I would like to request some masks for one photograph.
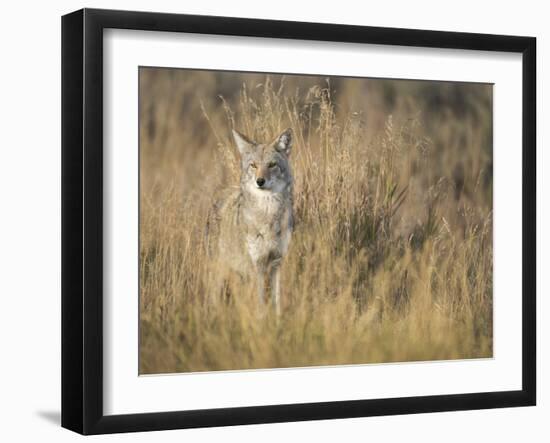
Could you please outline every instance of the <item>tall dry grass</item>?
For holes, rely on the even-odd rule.
[[[289,77],[144,68],[140,72],[140,374],[157,373],[488,357],[492,355],[492,91],[490,85],[288,76]],[[215,296],[209,277],[212,265],[206,253],[203,234],[207,213],[217,189],[238,184],[238,156],[229,135],[231,126],[258,140],[268,140],[288,126],[294,128],[295,140],[292,156],[296,224],[290,249],[282,268],[282,316],[259,314],[254,288],[233,280],[230,300]]]

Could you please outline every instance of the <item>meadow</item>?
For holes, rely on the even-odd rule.
[[[480,358],[493,356],[492,143],[492,86],[485,84],[253,74],[140,67],[140,296],[139,374]],[[260,313],[254,288],[233,278],[229,299],[213,294],[212,264],[205,247],[205,222],[217,190],[239,185],[239,157],[230,134],[232,127],[257,140],[269,140],[290,126],[295,136],[291,160],[294,177],[294,207],[296,223],[290,248],[282,267],[282,314]]]

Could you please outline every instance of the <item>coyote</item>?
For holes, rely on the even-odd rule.
[[[221,263],[245,279],[256,281],[260,306],[265,304],[266,292],[270,293],[273,305],[278,315],[280,311],[280,269],[281,263],[288,249],[293,228],[293,179],[289,159],[292,143],[292,130],[287,129],[269,143],[258,143],[233,129],[233,137],[240,155],[241,175],[239,188],[225,190],[224,195],[213,205],[207,224],[207,240],[210,253],[216,256]]]

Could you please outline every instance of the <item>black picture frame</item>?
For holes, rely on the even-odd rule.
[[[93,434],[296,421],[535,405],[536,401],[536,38],[525,37],[293,22],[237,18],[83,9],[64,16],[62,20],[62,426],[83,434]],[[103,30],[108,28],[324,41],[522,53],[523,78],[522,119],[523,188],[522,277],[522,389],[517,391],[491,392],[298,404],[289,404],[122,415],[103,415],[103,298],[103,64]]]

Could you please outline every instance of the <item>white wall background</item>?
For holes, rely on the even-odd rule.
[[[202,0],[198,2],[171,2],[164,0],[60,1],[49,2],[5,2],[2,6],[0,88],[0,431],[1,441],[72,441],[84,438],[59,427],[60,395],[60,15],[85,6],[94,7],[309,21],[537,36],[538,40],[538,73],[539,227],[550,221],[550,182],[542,173],[550,173],[550,156],[543,154],[544,122],[550,120],[550,94],[541,80],[550,75],[550,35],[544,1],[526,0],[508,5],[503,2],[485,3],[467,0],[445,4],[436,0],[398,1],[372,3],[349,0],[328,3],[287,0],[247,2],[243,0]],[[539,382],[537,407],[298,423],[132,434],[96,437],[93,441],[195,441],[254,442],[289,441],[405,440],[409,442],[519,441],[550,442],[550,385],[545,376],[550,369],[550,327],[544,322],[550,304],[541,296],[550,290],[549,268],[550,236],[539,228],[539,344]]]

